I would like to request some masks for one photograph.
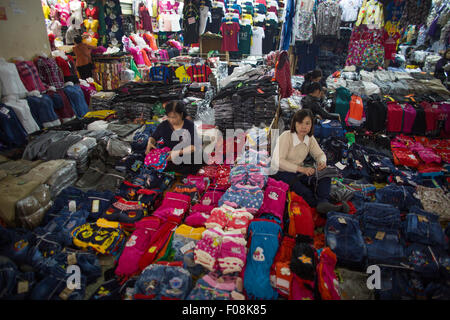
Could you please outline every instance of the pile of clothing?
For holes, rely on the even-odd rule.
[[[264,77],[256,81],[242,79],[238,79],[223,87],[220,92],[216,95],[211,103],[212,108],[215,110],[215,124],[223,132],[227,129],[240,129],[247,130],[254,126],[259,126],[263,124],[268,127],[273,119],[278,105],[277,84],[271,81],[271,77]]]

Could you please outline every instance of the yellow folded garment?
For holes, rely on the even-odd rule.
[[[119,222],[114,221],[110,221],[103,218],[98,218],[96,222],[97,226],[105,228],[119,228],[120,225]]]
[[[104,119],[116,113],[116,111],[112,110],[100,110],[96,111],[93,111],[89,112],[84,115],[85,118],[93,118]]]
[[[200,240],[202,239],[202,235],[206,228],[202,227],[198,228],[194,228],[184,224],[182,224],[176,229],[175,234],[181,235],[181,236],[195,240]]]

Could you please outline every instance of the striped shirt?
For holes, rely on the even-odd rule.
[[[63,79],[63,75],[61,70],[54,59],[39,57],[35,62],[40,76],[44,84],[49,86],[53,86],[56,88],[62,88],[64,85]]]
[[[29,91],[37,90],[40,92],[46,91],[46,87],[42,82],[39,76],[38,71],[32,61],[16,61],[15,64],[20,77],[25,87]]]
[[[186,71],[186,72],[191,78],[193,83],[194,82],[208,82],[208,78],[212,71],[206,64],[200,65],[202,66],[194,65],[190,66]]]

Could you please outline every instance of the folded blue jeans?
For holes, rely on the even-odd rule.
[[[28,298],[29,295],[36,281],[34,272],[29,272],[23,273],[19,271],[15,263],[8,258],[4,256],[0,256],[0,300],[22,300]],[[19,282],[23,281],[27,281],[28,283],[25,290],[19,294],[18,289]]]
[[[364,239],[367,250],[368,264],[388,264],[397,265],[405,260],[404,251],[402,244],[400,243],[399,232],[392,232],[388,230],[384,231],[380,229],[374,228],[366,228],[363,233]]]
[[[441,226],[439,222],[439,216],[429,212],[424,211],[417,207],[412,207],[409,214],[407,214],[406,219],[403,224],[403,230],[405,237],[407,241],[421,243],[425,245],[438,246],[445,247],[445,236]]]
[[[31,232],[27,230],[18,228],[19,229],[10,229],[4,228],[0,226],[0,254],[9,258],[18,265],[26,264],[33,267],[37,267],[43,258],[41,252],[34,246],[35,238]]]
[[[31,294],[31,300],[64,300],[60,295],[68,288],[67,281],[70,275],[62,276],[57,276],[50,274],[38,283],[34,288]],[[86,284],[86,278],[81,274],[81,280],[80,289],[76,289],[72,291],[68,295],[67,300],[82,300],[84,299]]]
[[[159,300],[164,297],[167,298],[184,300],[192,288],[192,280],[189,272],[180,267],[168,266],[155,264],[151,264],[144,270],[135,285],[135,294],[140,294],[148,296],[155,296],[151,299]]]
[[[362,233],[360,229],[357,217],[343,213],[333,212],[329,212],[327,215],[327,220],[325,228],[325,235],[326,243],[336,255],[338,264],[344,266],[364,267],[366,262],[367,253],[367,249],[363,239]]]
[[[403,211],[409,211],[410,207],[415,206],[422,207],[420,200],[414,197],[413,195],[415,191],[414,187],[404,186],[400,186],[392,184],[376,191],[376,201],[380,203],[390,204],[394,206]]]
[[[401,229],[400,210],[388,204],[374,203],[366,203],[357,211],[356,215],[359,217],[363,230],[370,226],[376,226],[383,227],[387,229],[395,231]]]

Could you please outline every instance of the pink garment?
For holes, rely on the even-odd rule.
[[[192,227],[204,227],[207,220],[210,216],[211,211],[215,208],[212,206],[207,206],[200,204],[196,204],[191,208],[191,212],[189,216],[185,219],[185,224],[186,224]]]
[[[404,106],[403,104],[404,111],[403,130],[402,129],[403,132],[408,134],[412,132],[412,130],[416,116],[416,111],[411,105],[407,104],[405,104]]]
[[[441,163],[441,158],[432,150],[434,149],[424,147],[421,143],[414,143],[411,147],[410,145],[410,150],[417,153],[422,160],[427,164],[433,163],[433,162],[437,163]]]
[[[323,300],[340,300],[340,296],[337,288],[338,280],[334,270],[337,262],[336,255],[332,252],[330,248],[326,247],[322,251],[319,264],[317,266],[317,274],[319,291]]]
[[[294,274],[292,279],[291,286],[291,290],[289,298],[289,300],[314,300],[314,281],[304,280],[299,277],[295,274]]]
[[[236,243],[232,237],[224,237],[222,243],[220,251],[218,260],[221,271],[225,274],[237,272],[240,272],[244,266],[246,261],[246,247],[241,243]]]
[[[171,192],[167,192],[160,207],[154,211],[153,216],[161,218],[163,220],[173,221],[177,222],[181,222],[184,215],[188,210],[190,205],[191,200],[189,196],[182,194]]]
[[[210,205],[214,207],[218,207],[218,203],[220,199],[224,194],[225,192],[220,191],[216,190],[208,190],[204,195],[202,198],[200,203],[204,205]]]
[[[174,47],[180,51],[181,52],[183,48],[183,47],[180,42],[174,40],[170,40],[166,42],[171,46]]]
[[[140,259],[150,245],[152,238],[156,233],[161,223],[160,219],[156,217],[146,217],[135,224],[136,228],[127,242],[118,262],[118,266],[115,271],[115,274],[120,277],[124,276],[128,277],[131,276],[139,271],[139,263]]]
[[[205,223],[205,227],[209,229],[211,229],[217,227],[223,229],[225,229],[227,225],[227,219],[226,212],[220,208],[215,208],[215,209],[211,211],[211,215],[207,220]]]
[[[90,52],[94,55],[101,54],[102,54],[108,50],[106,48],[102,46],[99,46],[97,47]]]
[[[146,166],[150,166],[161,172],[162,171],[164,170],[167,164],[167,159],[171,148],[165,147],[161,149],[153,149],[147,154],[145,158],[144,163]]]
[[[145,66],[145,62],[143,56],[142,57],[142,53],[139,49],[131,47],[128,49],[131,54],[132,54],[133,58],[134,59],[137,66]]]
[[[282,181],[278,181],[269,177],[267,184],[267,186],[265,190],[263,204],[258,213],[261,214],[266,213],[270,213],[281,219],[282,224],[285,209],[286,199],[287,193],[289,189],[289,185]]]
[[[80,88],[82,89],[84,96],[86,102],[88,106],[90,105],[90,101],[91,97],[92,96],[97,93],[97,92],[94,85],[92,84],[91,84],[88,86],[87,87],[80,84]]]
[[[198,241],[195,248],[194,253],[194,260],[196,264],[199,264],[211,271],[215,271],[218,270],[218,262],[217,260],[219,256],[221,241],[221,236],[224,234],[214,229],[204,231],[202,240]]]
[[[198,190],[199,194],[203,194],[206,189],[208,188],[209,184],[209,179],[205,177],[201,176],[192,175],[188,175],[186,179],[185,178],[187,184],[192,184],[196,186]]]
[[[59,16],[59,20],[61,24],[61,26],[68,26],[68,24],[70,16],[70,11],[69,4],[64,4],[58,3],[55,7],[55,8],[58,12]]]

